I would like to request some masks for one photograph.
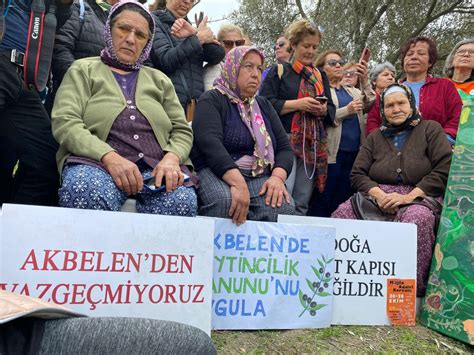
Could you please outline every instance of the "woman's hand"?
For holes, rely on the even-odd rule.
[[[382,202],[386,197],[388,194],[378,187],[374,187],[369,190],[368,193],[371,196],[376,200],[377,204],[382,211],[389,214],[393,214],[397,213],[398,209],[399,208],[386,208],[382,207]]]
[[[363,108],[363,104],[361,100],[357,99],[351,101],[347,106],[349,113],[352,114],[357,113],[357,112],[362,110]]]
[[[171,152],[167,152],[162,159],[153,170],[152,176],[155,176],[155,180],[157,184],[160,183],[160,185],[156,185],[157,187],[161,186],[161,182],[164,180],[166,187],[166,192],[169,192],[175,189],[179,186],[183,185],[184,181],[184,175],[181,171],[179,163],[179,157],[175,154]]]
[[[213,32],[207,24],[208,20],[208,16],[204,16],[203,20],[199,23],[199,25],[197,29],[197,36],[201,44],[207,44],[211,43],[220,44],[216,39]]]
[[[250,203],[250,195],[248,189],[247,184],[244,178],[238,169],[234,168],[227,171],[222,177],[225,182],[230,186],[231,200],[231,206],[229,210],[229,215],[232,219],[233,223],[237,225],[241,225],[246,221]]]
[[[398,193],[394,192],[393,193],[389,193],[384,196],[380,201],[380,203],[378,200],[379,207],[383,209],[384,210],[394,210],[398,211],[399,207],[404,204],[411,203],[414,199],[407,195],[402,195]]]
[[[359,77],[359,82],[367,82],[368,78],[368,63],[364,61],[363,61],[360,63],[355,64],[355,67],[358,74],[360,78]]]
[[[184,19],[182,18],[178,18],[173,24],[171,28],[171,35],[172,35],[178,38],[186,38],[193,35],[197,33],[197,30],[188,22]]]
[[[136,164],[124,158],[114,151],[111,151],[103,156],[101,160],[105,168],[112,178],[119,189],[123,191],[128,195],[134,195],[143,189],[143,178]]]
[[[318,101],[315,99],[311,97],[306,97],[304,98],[298,99],[299,105],[299,110],[302,111],[309,112],[317,116],[325,116],[327,112],[327,105],[326,103],[322,104]]]
[[[278,175],[272,174],[263,185],[259,195],[262,196],[266,194],[265,202],[267,206],[271,204],[272,208],[281,207],[283,202],[283,198],[285,198],[286,202],[290,204],[290,197],[284,183],[284,179]]]

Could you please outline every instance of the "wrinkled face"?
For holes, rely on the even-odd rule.
[[[313,63],[320,43],[320,38],[316,35],[307,35],[297,44],[292,46],[294,53],[295,58],[300,61],[305,65],[309,65]]]
[[[377,92],[381,92],[383,89],[392,84],[395,83],[395,76],[393,72],[386,68],[377,76],[375,83],[375,87]]]
[[[222,45],[223,45],[225,50],[225,54],[226,54],[235,47],[244,45],[245,44],[245,40],[242,36],[240,32],[235,31],[231,31],[223,34],[221,41]]]
[[[453,58],[453,66],[455,69],[458,68],[467,68],[472,70],[474,67],[474,43],[469,43],[463,45],[459,47],[455,54]]]
[[[323,68],[326,73],[327,74],[330,81],[339,81],[341,80],[343,75],[343,71],[342,66],[343,68],[344,63],[342,59],[338,54],[334,53],[330,53],[326,56],[325,61],[325,65],[324,63]]]
[[[257,53],[252,51],[246,54],[243,59],[240,68],[237,80],[237,84],[242,98],[253,97],[256,93],[260,85],[263,68],[263,64],[262,59]]]
[[[384,97],[384,113],[387,120],[390,124],[395,125],[399,125],[403,124],[412,113],[412,111],[408,97],[404,94],[400,92],[396,92]]]
[[[419,41],[412,45],[407,52],[404,58],[404,70],[407,75],[413,75],[426,74],[431,66],[429,62],[429,44],[423,41]]]
[[[289,60],[290,54],[288,51],[290,46],[289,42],[286,38],[286,37],[281,36],[283,37],[278,38],[276,42],[274,47],[275,51],[275,57],[278,62],[285,62]]]
[[[342,85],[354,87],[357,85],[358,81],[358,74],[355,66],[350,66],[352,67],[346,67],[344,70],[343,68],[341,84]]]
[[[193,2],[192,0],[167,0],[166,3],[166,8],[177,18],[182,18],[186,17],[189,12],[192,8]]]
[[[134,11],[125,10],[120,13],[116,17],[111,31],[114,50],[118,58],[122,63],[129,64],[135,64],[140,55],[147,43],[150,37],[149,30],[149,26],[147,20],[140,14]]]

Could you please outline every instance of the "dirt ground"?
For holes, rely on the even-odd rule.
[[[377,352],[408,353],[447,353],[474,354],[474,347],[451,338],[444,336],[425,327],[419,325],[412,327],[354,326],[333,326],[329,328],[308,330],[268,331],[212,331],[212,338],[219,354],[240,353],[274,353],[278,354],[307,353],[356,353]]]

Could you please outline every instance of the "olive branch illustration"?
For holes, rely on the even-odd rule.
[[[308,310],[311,316],[316,316],[317,311],[327,306],[327,304],[317,302],[317,297],[327,297],[332,295],[326,291],[329,287],[331,281],[333,277],[330,272],[326,272],[327,266],[335,259],[333,258],[328,260],[321,254],[321,259],[317,259],[319,266],[319,268],[312,266],[311,267],[315,275],[315,279],[313,282],[307,278],[305,279],[310,291],[308,294],[304,293],[300,288],[298,293],[300,302],[304,310],[299,314],[299,318]]]

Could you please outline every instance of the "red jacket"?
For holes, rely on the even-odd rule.
[[[422,118],[428,120],[433,120],[441,124],[445,132],[454,138],[456,137],[462,105],[460,97],[454,85],[450,80],[443,78],[434,78],[429,75],[426,79],[425,83],[421,88],[420,93],[419,108]],[[374,130],[379,128],[381,123],[381,119],[379,111],[379,96],[377,95],[375,102],[367,117],[366,129],[367,135]]]

